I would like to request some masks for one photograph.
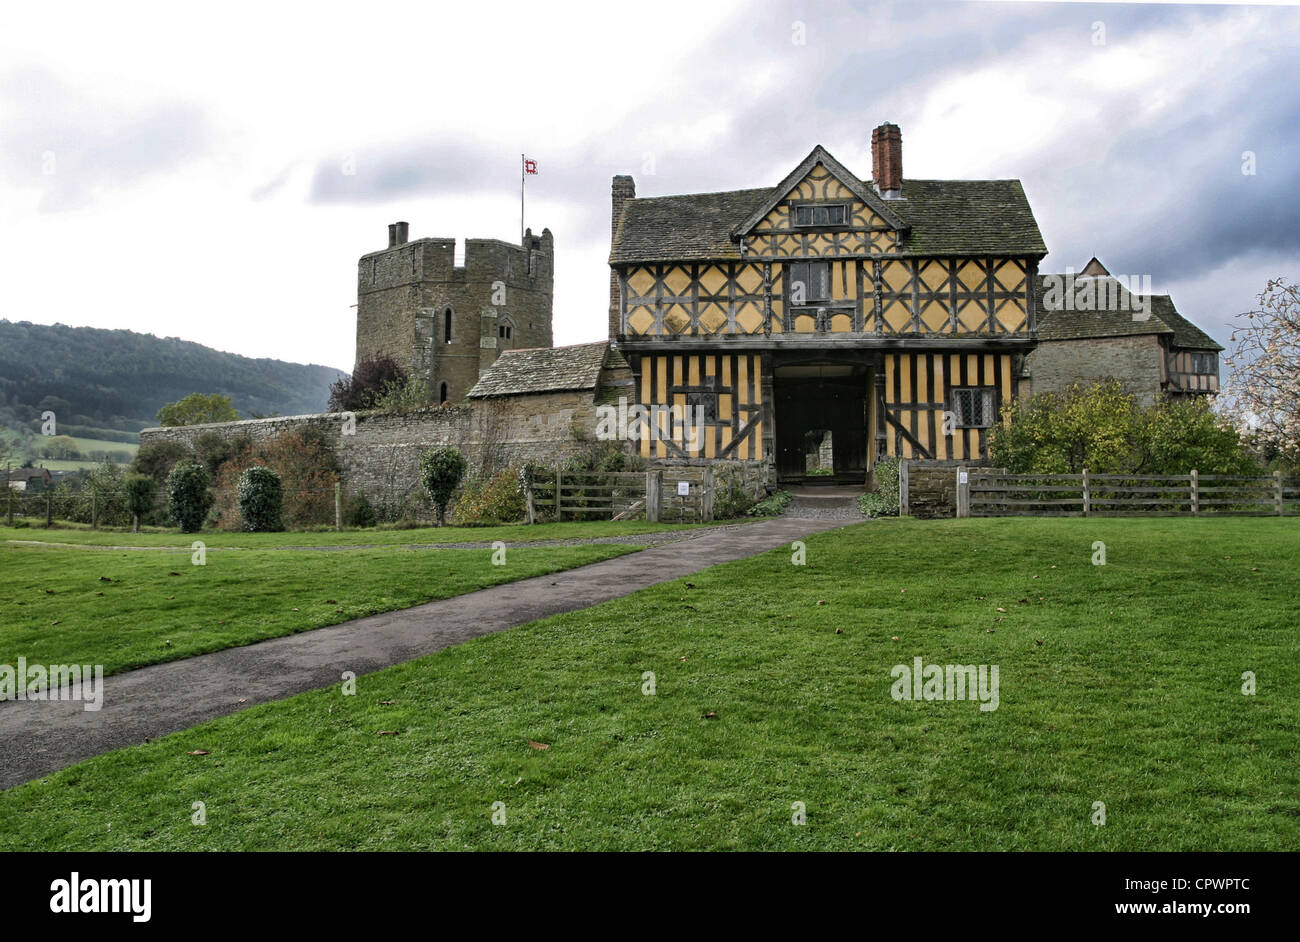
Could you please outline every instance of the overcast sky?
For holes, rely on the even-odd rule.
[[[860,177],[870,177],[869,131],[886,120],[902,127],[904,178],[1020,178],[1051,253],[1041,270],[1079,269],[1095,253],[1115,274],[1144,274],[1186,314],[1226,345],[1233,313],[1248,309],[1270,275],[1300,276],[1300,14],[1296,7],[950,2],[686,2],[501,5],[474,3],[23,3],[0,7],[0,318],[122,328],[191,340],[240,354],[352,367],[356,258],[386,245],[386,224],[408,219],[412,236],[519,238],[519,154],[538,160],[540,175],[529,178],[527,224],[556,238],[555,343],[600,339],[606,333],[610,177],[631,172],[641,196],[774,185],[819,142]],[[1256,172],[1242,173],[1248,150]]]

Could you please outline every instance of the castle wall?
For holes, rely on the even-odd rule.
[[[179,427],[150,428],[140,432],[141,446],[168,441],[192,446],[198,437],[211,432],[230,440],[246,437],[259,442],[289,432],[315,427],[325,433],[341,466],[341,481],[346,495],[363,494],[378,508],[393,508],[424,502],[418,475],[418,456],[429,448],[448,444],[461,450],[472,464],[504,469],[528,461],[553,464],[582,448],[582,439],[594,437],[596,418],[593,392],[588,390],[475,400],[471,404],[398,414],[355,412],[355,427],[348,433],[347,413],[328,413]]]

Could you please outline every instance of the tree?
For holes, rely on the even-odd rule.
[[[462,479],[467,466],[464,456],[456,449],[445,446],[423,452],[419,460],[421,483],[437,510],[437,526],[444,526],[446,509]]]
[[[283,490],[280,475],[267,467],[255,466],[244,470],[238,480],[237,489],[240,514],[244,530],[250,532],[268,532],[282,530]]]
[[[1259,473],[1258,465],[1245,446],[1238,432],[1222,417],[1216,414],[1205,397],[1162,402],[1142,413],[1140,427],[1135,431],[1142,448],[1143,458],[1139,472],[1154,474],[1184,474],[1194,468],[1204,474],[1250,475]]]
[[[65,435],[57,435],[49,438],[41,447],[41,453],[42,457],[59,460],[77,460],[82,456],[76,441],[73,437]]]
[[[205,517],[211,505],[212,498],[209,488],[210,477],[204,465],[190,458],[177,463],[170,472],[167,483],[170,514],[184,532],[195,532],[201,529]]]
[[[989,454],[996,465],[1014,473],[1078,473],[1085,467],[1094,472],[1107,473],[1129,470],[1135,464],[1133,432],[1137,411],[1134,399],[1116,379],[1092,386],[1073,385],[1064,394],[1046,393],[1031,397],[1026,403],[1014,402],[1004,410],[1005,425],[995,425],[989,433]]]
[[[139,533],[141,518],[147,514],[152,508],[157,482],[151,475],[132,472],[123,477],[123,486],[125,493],[127,507],[132,516],[133,531]]]
[[[193,393],[175,402],[165,405],[157,413],[156,420],[163,426],[180,426],[237,421],[239,417],[228,395]]]
[[[409,372],[399,364],[395,358],[387,354],[378,354],[365,357],[359,360],[351,376],[340,377],[331,387],[328,407],[330,412],[353,411],[373,408],[380,399],[394,390],[409,386]]]
[[[1258,308],[1237,315],[1240,324],[1234,328],[1231,340],[1236,346],[1224,362],[1233,369],[1223,407],[1241,431],[1266,455],[1277,455],[1292,464],[1300,461],[1300,284],[1290,283],[1279,277],[1270,280],[1257,299]]]
[[[1192,469],[1211,474],[1251,474],[1257,466],[1245,449],[1238,433],[1213,412],[1205,399],[1159,401],[1141,409],[1116,380],[1089,386],[1075,385],[1062,394],[1045,393],[1012,405],[1004,413],[1007,423],[991,429],[989,450],[993,463],[1014,473],[1076,474],[1086,468],[1091,472],[1107,474],[1185,474]]]
[[[149,475],[159,484],[165,481],[176,463],[192,454],[186,446],[177,442],[159,441],[140,446],[129,467],[132,472]]]

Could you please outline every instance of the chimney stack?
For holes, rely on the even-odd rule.
[[[396,239],[396,224],[388,224],[388,248],[392,248],[397,244]]]
[[[615,175],[612,180],[611,250],[617,231],[620,217],[625,204],[630,200],[635,199],[635,180],[629,175]],[[616,341],[617,336],[621,331],[621,299],[617,273],[611,268],[610,280],[609,341]]]
[[[402,245],[408,242],[409,224],[404,221],[400,221],[395,224],[395,229],[396,245]]]
[[[901,148],[901,132],[898,126],[887,122],[873,130],[871,139],[873,180],[878,193],[884,199],[901,199],[903,184]]]

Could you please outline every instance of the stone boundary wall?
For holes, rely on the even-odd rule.
[[[385,518],[400,515],[403,511],[424,513],[425,498],[418,479],[418,456],[428,448],[447,444],[462,450],[473,467],[485,465],[497,469],[532,461],[553,465],[582,448],[596,428],[592,391],[573,391],[475,401],[468,405],[399,413],[366,412],[313,414],[181,427],[154,427],[140,432],[141,446],[167,441],[193,446],[198,437],[212,433],[230,441],[244,436],[255,442],[307,428],[320,429],[333,446],[340,465],[344,495],[364,494]]]
[[[991,468],[991,462],[975,460],[911,460],[900,461],[900,513],[919,518],[956,518],[956,476],[958,467],[987,469]],[[901,493],[906,486],[906,494]]]

